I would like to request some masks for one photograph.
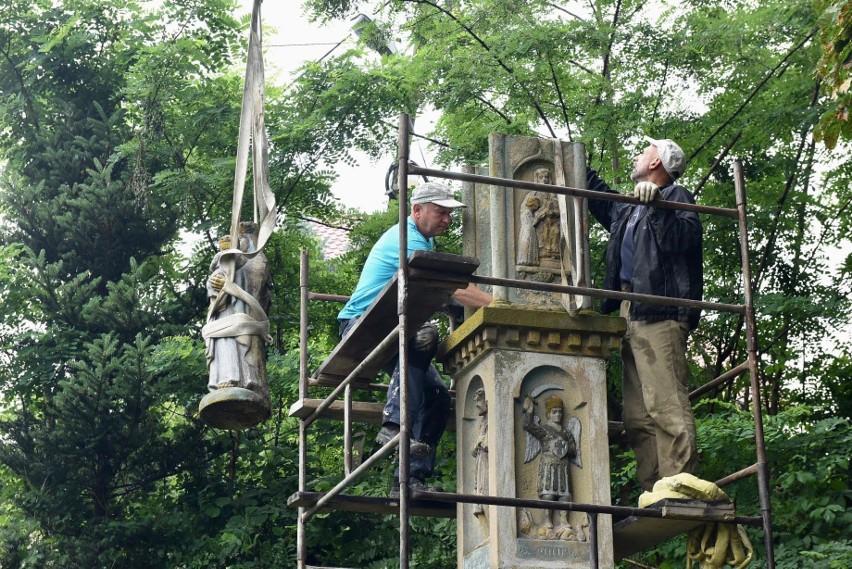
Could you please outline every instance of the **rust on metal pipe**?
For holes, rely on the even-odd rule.
[[[692,401],[696,399],[705,393],[713,389],[734,379],[743,373],[749,370],[749,363],[746,361],[726,372],[720,376],[689,393],[689,399]]]
[[[771,569],[775,568],[772,532],[771,511],[771,501],[769,491],[769,474],[766,456],[763,426],[757,354],[756,325],[749,258],[745,184],[742,163],[737,159],[734,163],[734,182],[738,215],[743,281],[744,301],[746,308],[745,316],[747,348],[754,421],[757,462],[758,485],[764,533],[767,567]]]
[[[465,173],[451,172],[411,165],[409,169],[409,173],[461,181],[475,182],[487,185],[500,186],[580,197],[597,200],[622,202],[638,205],[643,205],[638,198],[622,194],[596,191],[585,189],[562,186]],[[662,209],[672,209],[690,211],[715,215],[736,219],[738,210],[657,199],[652,206]]]

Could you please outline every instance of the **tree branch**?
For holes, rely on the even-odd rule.
[[[444,14],[464,30],[469,35],[487,52],[493,57],[497,64],[507,72],[514,81],[517,86],[521,88],[528,97],[553,138],[557,138],[555,133],[543,110],[533,94],[515,75],[514,70],[493,53],[491,47],[469,27],[458,19],[456,16],[444,8],[429,0],[405,0],[411,2],[429,5],[438,11]]]
[[[475,99],[478,100],[488,107],[491,110],[502,118],[507,124],[511,124],[512,120],[504,113],[498,109],[491,103],[479,95],[475,95]]]
[[[713,164],[707,171],[698,184],[693,192],[693,198],[696,199],[711,175],[726,157],[732,148],[742,135],[742,130],[739,130],[723,150],[714,162]]]
[[[610,61],[615,40],[615,35],[619,19],[621,7],[621,0],[618,0],[613,17],[607,47],[604,53],[601,75],[604,79],[609,80],[610,78]],[[603,88],[598,94],[593,105],[595,107],[599,106],[602,102],[604,92]]]
[[[11,58],[11,54],[5,49],[0,46],[0,53],[6,60],[13,71],[16,79],[24,96],[25,103],[28,113],[31,117],[31,122],[37,131],[40,127],[38,118],[31,95],[28,90],[22,74],[20,70]]]
[[[564,100],[564,98],[560,88],[558,79],[554,69],[550,52],[547,52],[547,60],[551,73],[551,74],[558,97],[565,124],[568,131],[568,139],[573,142],[570,123],[568,116],[568,110]]]
[[[759,288],[760,283],[769,264],[769,260],[774,253],[778,235],[780,232],[780,218],[785,206],[788,195],[793,190],[798,174],[798,169],[794,168],[786,180],[784,190],[778,201],[778,205],[773,223],[773,227],[766,245],[764,248],[758,268],[753,277],[755,291]],[[800,141],[793,164],[798,165],[805,148],[807,140],[807,135],[808,125],[802,127],[800,134]],[[820,87],[820,82],[817,80],[810,106],[812,108],[816,103],[818,99]]]
[[[795,52],[802,48],[817,32],[819,28],[815,28],[802,40],[787,53],[772,70],[768,72],[757,86],[752,91],[746,99],[735,112],[718,127],[699,147],[692,152],[687,161],[691,160],[699,153],[725,128],[739,115],[764,86]]]
[[[579,21],[586,21],[582,17],[558,5],[554,3],[549,2],[546,4],[553,8],[563,12],[574,18]]]

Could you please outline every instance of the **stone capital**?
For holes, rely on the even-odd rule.
[[[491,305],[480,309],[441,343],[437,357],[444,365],[447,372],[453,375],[463,370],[492,349],[561,355],[570,355],[605,358],[620,348],[622,337],[627,329],[624,318],[605,316],[595,313],[582,313],[573,317],[565,311],[514,305]]]

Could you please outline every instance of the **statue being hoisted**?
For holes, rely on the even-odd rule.
[[[266,369],[266,344],[271,342],[267,313],[271,300],[269,263],[262,249],[274,230],[278,216],[275,198],[268,181],[268,143],[264,118],[264,70],[261,40],[260,0],[256,0],[253,5],[237,150],[231,215],[229,228],[230,238],[220,241],[220,250],[213,259],[207,284],[207,293],[210,300],[206,323],[202,329],[209,372],[208,391],[199,404],[200,419],[212,427],[237,430],[254,426],[270,416],[269,390]],[[253,222],[240,222],[249,162],[252,168]]]
[[[240,226],[237,244],[228,235],[219,240],[220,251],[211,262],[211,273],[207,281],[207,291],[210,302],[208,323],[203,329],[209,373],[208,384],[209,393],[202,399],[199,408],[202,420],[214,427],[232,429],[243,429],[265,420],[270,414],[268,383],[265,366],[266,356],[266,345],[270,340],[266,315],[271,299],[269,284],[270,276],[267,258],[262,251],[257,251],[258,224],[244,221]],[[228,280],[228,270],[233,271],[233,280]]]

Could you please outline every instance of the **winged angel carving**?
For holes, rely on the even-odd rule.
[[[551,501],[572,502],[570,464],[582,468],[580,447],[581,423],[575,415],[567,419],[567,425],[563,425],[564,413],[564,401],[556,395],[548,397],[544,402],[545,412],[543,420],[535,414],[536,396],[545,390],[539,388],[524,398],[523,407],[523,427],[526,433],[524,462],[528,463],[540,456],[537,483],[539,499]],[[537,538],[548,539],[578,540],[577,532],[568,522],[568,512],[564,510],[552,510],[547,512],[542,523],[537,527]],[[562,389],[553,385],[551,388]]]

